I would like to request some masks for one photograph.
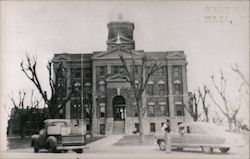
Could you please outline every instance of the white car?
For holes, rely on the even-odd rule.
[[[218,149],[223,153],[225,153],[229,151],[232,144],[233,144],[234,140],[230,133],[226,132],[222,129],[215,125],[210,123],[200,122],[192,122],[190,123],[186,123],[180,124],[177,131],[173,132],[171,132],[171,147],[176,148],[179,150],[181,150],[186,147],[190,147],[201,148],[204,153],[212,153],[214,149]],[[160,150],[164,151],[166,147],[165,143],[164,132],[155,135],[157,144],[159,145]]]

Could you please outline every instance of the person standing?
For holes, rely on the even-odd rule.
[[[171,137],[170,133],[171,131],[170,124],[170,120],[168,119],[167,118],[166,123],[163,124],[162,129],[165,133],[165,139],[166,149],[166,153],[170,153],[171,151]]]

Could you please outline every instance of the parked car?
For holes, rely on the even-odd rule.
[[[212,153],[214,149],[218,149],[223,153],[225,153],[229,151],[233,141],[230,137],[230,134],[226,132],[214,124],[201,122],[193,122],[189,123],[184,123],[179,125],[177,130],[173,132],[171,132],[171,147],[173,148],[177,148],[177,150],[181,150],[184,148],[192,147],[201,148],[201,150],[205,153]],[[157,144],[159,145],[160,150],[164,151],[166,147],[165,143],[164,132],[155,135]]]
[[[32,135],[31,140],[31,145],[34,149],[35,154],[36,153],[41,149],[48,149],[48,151],[53,153],[54,152],[63,151],[65,152],[69,150],[72,150],[78,153],[82,153],[84,148],[89,148],[86,145],[85,137],[86,133],[86,126],[82,128],[82,133],[74,134],[72,132],[72,127],[70,121],[71,120],[63,119],[49,119],[44,121],[44,128],[40,130],[39,134]]]

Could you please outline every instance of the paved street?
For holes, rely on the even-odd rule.
[[[182,159],[185,155],[185,158],[193,158],[202,159],[211,158],[215,159],[226,158],[230,158],[249,159],[249,146],[247,145],[240,147],[232,147],[229,152],[230,153],[224,154],[220,153],[219,151],[215,150],[213,154],[206,154],[202,153],[199,149],[183,149],[185,150],[180,152],[176,151],[173,151],[169,154],[159,150],[158,146],[154,145],[150,146],[113,146],[114,142],[115,143],[123,137],[123,135],[113,135],[89,144],[89,149],[85,150],[84,154],[77,154],[71,151],[67,153],[59,153],[53,154],[49,153],[45,150],[43,150],[38,154],[33,153],[33,149],[31,148],[26,149],[10,150],[1,154],[1,158],[14,158],[18,159],[29,158],[56,158],[70,158],[74,159],[89,158],[143,158],[178,158]]]

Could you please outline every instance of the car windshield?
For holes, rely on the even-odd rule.
[[[66,123],[64,122],[54,122],[53,121],[52,126],[66,126]]]

